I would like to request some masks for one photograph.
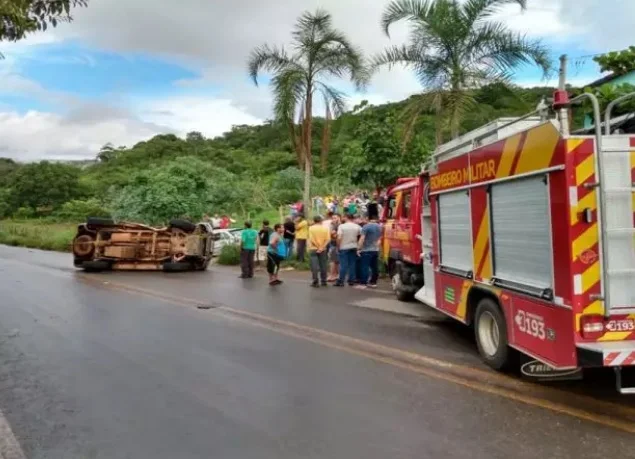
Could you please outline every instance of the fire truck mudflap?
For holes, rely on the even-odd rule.
[[[479,352],[487,364],[496,369],[504,369],[511,361],[514,349],[564,375],[584,367],[635,367],[635,242],[635,137],[621,134],[593,135],[570,135],[557,120],[528,116],[515,120],[500,120],[439,147],[433,156],[434,161],[428,169],[430,196],[422,211],[422,238],[431,240],[430,249],[422,249],[424,285],[416,294],[415,298],[468,325],[473,325]],[[634,393],[632,389],[622,387],[621,375],[618,371],[618,389],[623,393]]]

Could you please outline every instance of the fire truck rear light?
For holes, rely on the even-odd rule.
[[[603,330],[603,324],[601,323],[588,323],[584,325],[583,330],[585,333],[589,333],[600,332]]]
[[[596,338],[602,335],[604,331],[604,320],[603,316],[597,315],[591,315],[589,316],[585,316],[581,318],[581,324],[582,336],[587,339],[592,338]]]

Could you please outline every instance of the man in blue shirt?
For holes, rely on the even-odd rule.
[[[371,216],[369,222],[364,225],[361,230],[361,236],[358,243],[358,251],[360,256],[361,266],[361,276],[359,280],[359,285],[355,287],[361,289],[372,288],[376,288],[379,273],[378,268],[379,250],[381,243],[382,229],[375,214]]]

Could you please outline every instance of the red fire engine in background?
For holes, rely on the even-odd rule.
[[[383,255],[399,300],[415,299],[473,327],[479,352],[486,363],[498,371],[512,365],[515,350],[562,373],[586,367],[614,367],[620,392],[635,393],[622,382],[622,368],[635,367],[635,135],[613,131],[610,105],[602,124],[597,99],[587,93],[572,100],[571,104],[588,97],[594,108],[595,125],[591,135],[569,132],[568,110],[571,106],[565,91],[557,91],[553,101],[557,117],[551,120],[544,105],[531,114],[515,119],[500,119],[438,147],[420,176],[401,179],[387,190],[383,214],[385,232]]]

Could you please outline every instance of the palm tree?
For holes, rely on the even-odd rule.
[[[321,153],[321,167],[326,168],[329,143],[330,125],[332,118],[341,115],[345,109],[345,95],[329,83],[332,79],[347,77],[360,89],[368,79],[361,52],[351,44],[343,33],[333,28],[331,14],[319,9],[315,13],[305,12],[299,17],[292,33],[292,51],[289,55],[283,47],[275,47],[265,44],[253,50],[248,61],[249,74],[257,86],[259,73],[264,70],[273,75],[271,82],[274,98],[274,117],[288,126],[289,135],[297,156],[299,166],[305,170],[304,199],[305,207],[309,204],[310,181],[312,166],[312,149],[313,99],[315,95],[322,96],[325,107],[325,117]]]
[[[472,90],[494,82],[508,83],[511,73],[516,67],[533,62],[541,68],[546,76],[551,68],[548,50],[541,43],[509,30],[503,23],[491,19],[504,5],[517,4],[522,10],[526,9],[527,0],[469,0],[462,2],[455,0],[393,0],[385,9],[381,22],[384,32],[389,36],[390,25],[406,19],[411,25],[408,45],[390,47],[373,59],[373,68],[401,64],[413,69],[424,90],[422,94],[413,98],[407,109],[406,133],[404,143],[408,142],[418,116],[424,109],[434,111],[437,116],[437,144],[443,143],[443,126],[449,123],[452,138],[458,137],[463,115],[476,106]]]

